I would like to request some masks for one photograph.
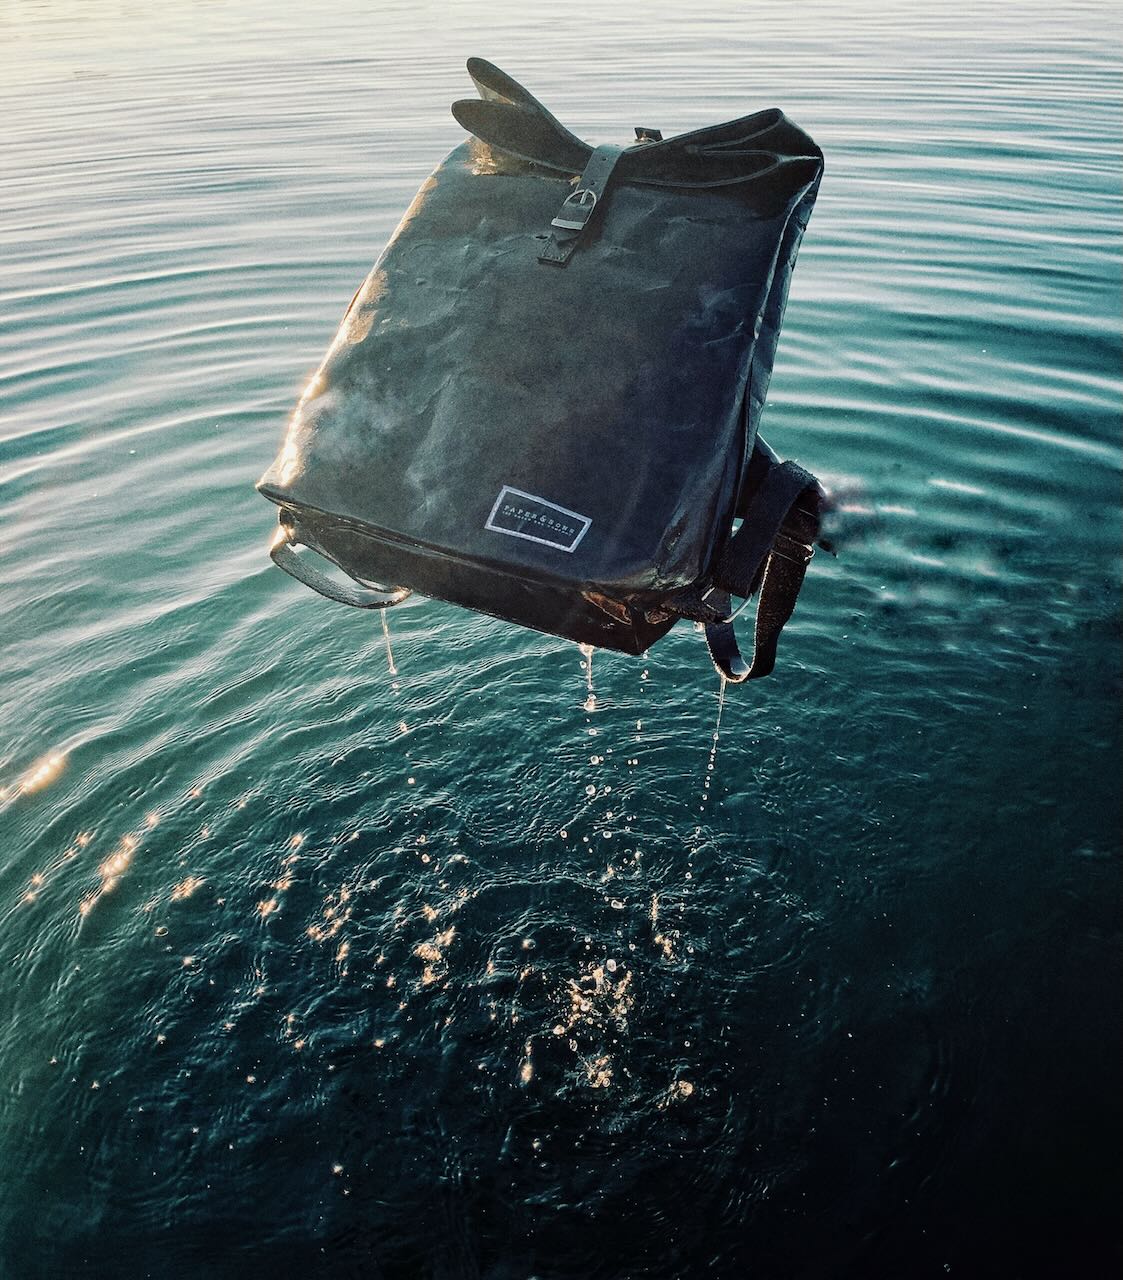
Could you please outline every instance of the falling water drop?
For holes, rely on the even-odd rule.
[[[712,737],[712,741],[704,777],[701,808],[703,810],[708,799],[714,771],[727,683],[725,676],[719,674],[720,684],[718,704],[716,719]]]
[[[583,658],[581,665],[586,677],[586,698],[583,704],[584,710],[588,712],[594,711],[597,706],[597,700],[593,688],[592,666],[594,649],[592,645],[583,643],[578,646]]]
[[[385,609],[380,611],[381,624],[385,641],[389,673],[392,677],[398,675],[398,669],[395,663],[391,645],[389,628]]]

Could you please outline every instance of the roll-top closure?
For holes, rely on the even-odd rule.
[[[662,141],[643,141],[621,149],[614,165],[613,181],[678,188],[710,188],[755,181],[773,175],[777,169],[794,164],[821,166],[822,154],[807,134],[789,121],[779,109],[771,108],[728,122],[693,131]],[[467,65],[482,98],[456,101],[451,113],[465,129],[487,145],[522,160],[570,176],[584,173],[595,149],[565,128],[537,99],[504,72],[484,60],[472,58]]]

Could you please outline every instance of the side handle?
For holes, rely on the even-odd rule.
[[[371,587],[357,582],[354,587],[336,582],[294,550],[294,535],[292,527],[281,522],[270,550],[272,562],[294,578],[329,600],[357,608],[370,609],[388,608],[399,604],[411,594],[410,589],[402,587],[391,588]]]

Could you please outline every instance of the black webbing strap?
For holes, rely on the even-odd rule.
[[[620,146],[608,144],[593,149],[576,188],[568,194],[558,213],[552,221],[550,238],[539,255],[540,262],[562,266],[566,265],[591,221],[597,208],[603,197],[616,164],[625,149]]]
[[[724,549],[714,576],[714,586],[704,601],[721,613],[721,619],[707,622],[705,632],[711,659],[722,677],[733,684],[768,675],[774,668],[779,635],[793,612],[819,528],[822,492],[814,476],[793,462],[772,466],[743,512],[743,523]],[[752,663],[743,660],[734,632],[731,595],[749,598],[759,588]]]
[[[271,558],[276,565],[291,576],[330,600],[358,608],[387,608],[399,603],[411,594],[408,588],[378,589],[357,583],[354,587],[336,582],[293,549],[289,527],[282,522],[270,551]]]

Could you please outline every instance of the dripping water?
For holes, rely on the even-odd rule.
[[[712,733],[712,740],[704,778],[700,809],[704,809],[708,799],[715,768],[716,756],[719,742],[721,722],[724,706],[727,681],[724,675],[719,675],[720,685],[717,711],[715,723]]]
[[[391,645],[390,633],[385,609],[380,611],[380,616],[385,642],[389,674],[392,676],[398,676],[398,669],[395,662]]]
[[[593,655],[594,650],[592,645],[583,643],[578,646],[582,656],[581,666],[585,673],[586,681],[586,696],[583,706],[585,711],[590,713],[597,708],[597,700],[594,692],[592,671]]]

